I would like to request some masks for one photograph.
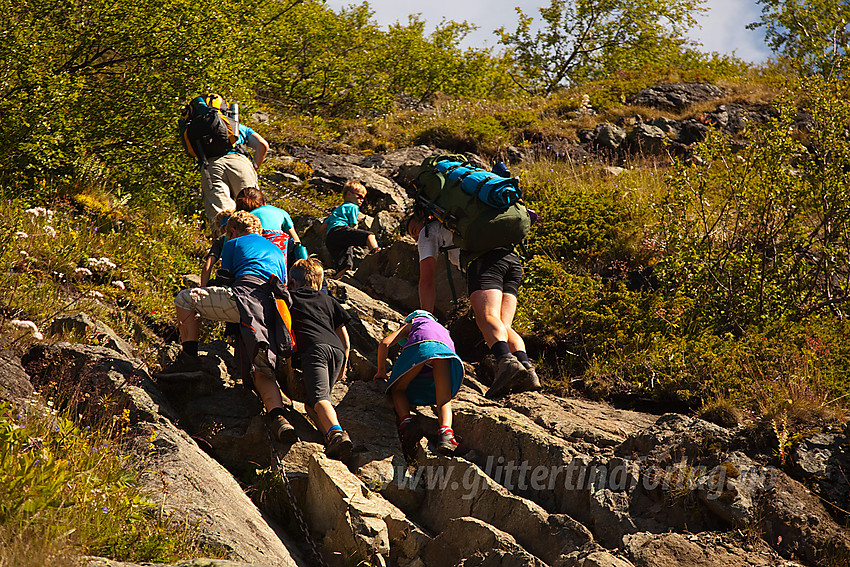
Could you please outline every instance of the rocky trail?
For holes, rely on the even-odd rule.
[[[280,379],[292,401],[288,416],[300,435],[294,445],[269,444],[256,395],[232,378],[233,354],[225,343],[201,344],[204,371],[181,374],[158,374],[134,356],[131,342],[84,315],[61,315],[53,325],[56,343],[35,345],[22,357],[0,353],[0,400],[20,401],[48,382],[88,388],[124,401],[131,410],[131,446],[143,463],[145,488],[177,522],[188,522],[202,541],[231,559],[186,561],[179,566],[318,565],[297,519],[300,512],[323,559],[329,566],[360,565],[412,567],[470,566],[645,567],[850,565],[850,538],[840,509],[848,509],[848,430],[819,434],[798,444],[785,471],[769,465],[762,448],[743,433],[673,412],[659,415],[619,409],[607,403],[530,392],[495,400],[485,398],[487,377],[476,364],[466,364],[466,380],[454,404],[454,429],[462,444],[456,457],[437,456],[428,439],[421,440],[415,465],[406,464],[397,435],[394,412],[381,382],[373,381],[377,344],[417,304],[415,246],[409,238],[390,239],[407,207],[406,176],[434,149],[418,147],[372,156],[328,156],[311,150],[288,148],[292,159],[308,160],[313,167],[312,186],[337,188],[350,177],[361,180],[369,189],[369,210],[381,211],[363,222],[387,245],[381,253],[363,258],[356,272],[329,282],[331,291],[352,315],[352,355],[346,379],[332,391],[340,421],[355,443],[355,453],[347,465],[324,457],[320,435],[307,419],[298,392],[297,372],[282,371]],[[310,252],[323,249],[314,217],[297,217],[296,226]],[[473,361],[481,349],[479,334],[457,327],[459,351]],[[100,337],[100,346],[62,342],[63,336],[92,336]],[[418,408],[425,431],[437,430],[432,408]],[[162,365],[172,361],[180,348],[174,343],[161,349]],[[117,567],[123,564],[100,558],[87,558],[88,567]],[[437,312],[446,317],[452,307],[450,294],[442,293]],[[453,276],[462,290],[462,277],[441,271],[437,289]],[[294,503],[275,474],[284,469]]]

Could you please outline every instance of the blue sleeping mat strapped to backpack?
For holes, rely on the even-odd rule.
[[[522,193],[516,178],[505,178],[485,170],[453,161],[444,160],[437,162],[434,166],[437,170],[445,175],[448,181],[455,182],[459,180],[462,190],[469,195],[475,195],[483,202],[494,208],[504,210],[522,198]]]

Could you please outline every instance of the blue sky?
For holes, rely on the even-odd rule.
[[[538,7],[549,6],[549,0],[427,0],[371,0],[369,4],[375,14],[374,18],[382,27],[398,21],[406,22],[408,14],[419,13],[429,25],[429,31],[444,18],[457,21],[465,20],[478,25],[479,29],[468,37],[464,44],[468,46],[493,46],[497,43],[492,32],[500,27],[512,29],[516,21],[515,7],[520,7],[526,14],[539,17]],[[725,54],[734,54],[743,60],[756,63],[765,61],[771,55],[759,32],[747,30],[745,26],[758,20],[760,12],[755,0],[705,0],[704,5],[708,10],[705,16],[698,18],[701,28],[693,30],[690,38],[702,44],[705,51],[714,51]],[[327,0],[327,4],[334,9],[357,2],[349,0]]]

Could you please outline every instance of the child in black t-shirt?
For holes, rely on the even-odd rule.
[[[291,311],[296,346],[300,359],[307,400],[305,404],[309,415],[324,434],[326,446],[325,452],[329,457],[344,461],[350,456],[352,448],[351,438],[340,426],[330,395],[335,382],[344,376],[350,348],[349,336],[345,325],[351,317],[331,295],[320,293],[324,277],[322,264],[314,259],[299,259],[291,268],[289,274],[292,302]]]

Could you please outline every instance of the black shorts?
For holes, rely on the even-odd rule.
[[[352,246],[367,246],[369,237],[373,234],[368,231],[358,229],[348,226],[337,226],[330,229],[326,237],[326,246],[332,257],[338,269],[353,269],[354,261],[352,250]]]
[[[314,407],[317,402],[323,400],[330,401],[333,387],[345,361],[345,353],[337,347],[325,344],[319,344],[309,347],[300,354],[302,375],[305,389],[306,404],[310,407]]]
[[[522,280],[523,270],[520,258],[511,250],[501,248],[489,251],[471,262],[467,269],[467,290],[469,295],[476,291],[494,289],[516,296],[518,295]]]

